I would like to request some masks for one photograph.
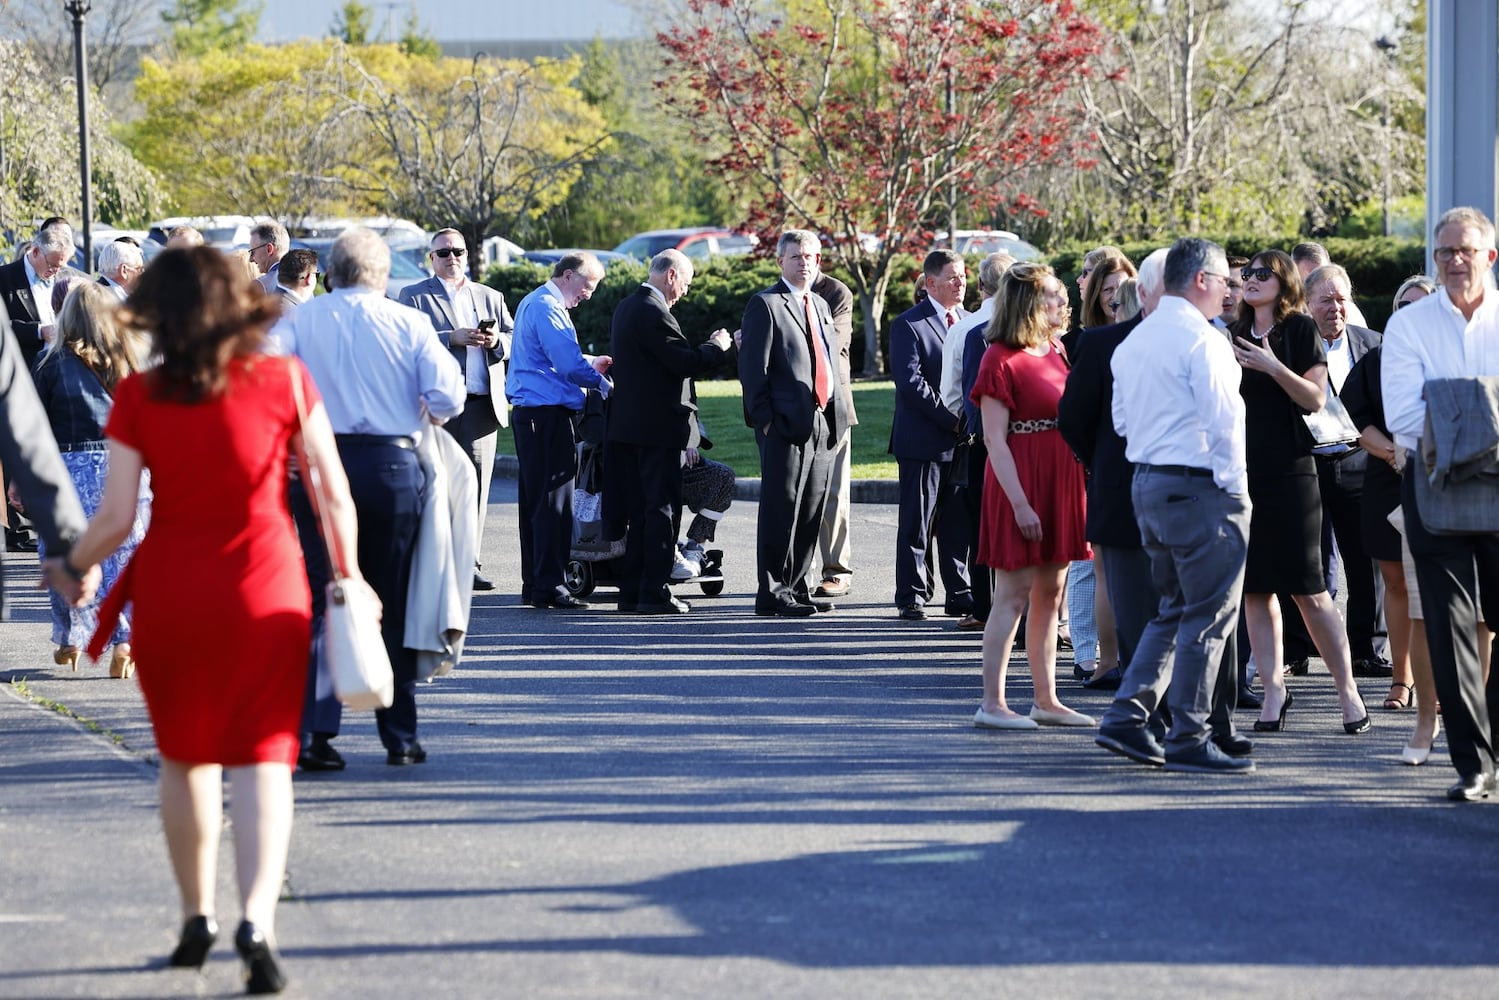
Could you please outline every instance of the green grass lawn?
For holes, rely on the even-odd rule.
[[[738,477],[759,477],[759,458],[753,432],[744,422],[740,382],[733,380],[697,382],[700,416],[714,446],[707,456],[732,467]],[[852,479],[892,479],[897,477],[896,464],[888,449],[894,402],[894,387],[891,381],[855,382],[853,386],[855,405],[859,422],[852,430]]]

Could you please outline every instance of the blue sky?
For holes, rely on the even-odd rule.
[[[391,23],[397,35],[413,6],[425,28],[440,41],[510,39],[514,40],[611,38],[641,34],[641,25],[627,0],[566,0],[560,4],[538,0],[399,0],[389,3],[364,0],[375,12],[377,35]],[[325,34],[343,0],[264,0],[260,38],[269,43]]]

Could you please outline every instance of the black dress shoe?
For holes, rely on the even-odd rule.
[[[235,937],[235,944],[244,964],[244,975],[247,994],[257,995],[280,993],[286,988],[287,980],[279,965],[278,960],[266,936],[252,923],[244,920],[238,927]]]
[[[900,607],[898,613],[898,617],[903,620],[912,621],[921,621],[926,620],[927,616],[923,606],[914,603]]]
[[[1117,690],[1122,685],[1122,667],[1116,666],[1111,668],[1102,675],[1095,679],[1090,672],[1081,683],[1084,688],[1099,690]]]
[[[1291,676],[1306,676],[1309,671],[1309,658],[1304,657],[1289,661],[1285,664],[1283,669],[1285,674]]]
[[[793,600],[775,601],[771,604],[756,604],[755,611],[756,616],[795,618],[809,617],[817,613],[813,606],[798,603]]]
[[[811,607],[818,613],[826,613],[834,611],[836,607],[835,603],[831,600],[815,597],[798,595],[795,599],[798,604]]]
[[[547,609],[579,610],[589,608],[590,605],[566,592],[559,593],[533,598],[532,607]]]
[[[1237,758],[1250,756],[1253,752],[1253,742],[1243,735],[1236,733],[1222,733],[1213,735],[1212,741],[1219,749],[1229,756]]]
[[[637,605],[636,609],[639,614],[646,615],[661,615],[688,614],[691,609],[690,604],[671,595],[666,601],[641,603]]]
[[[1495,788],[1495,774],[1476,773],[1462,776],[1459,781],[1447,790],[1446,797],[1453,801],[1475,802],[1488,797]]]
[[[424,763],[427,759],[427,754],[419,743],[413,742],[409,747],[399,751],[390,751],[387,755],[387,764],[393,766],[403,766]]]
[[[1168,771],[1183,773],[1232,774],[1250,773],[1255,770],[1255,763],[1246,757],[1231,757],[1210,741],[1187,751],[1179,751],[1167,754],[1164,768]]]
[[[473,582],[472,589],[475,591],[491,591],[495,589],[494,583],[484,576],[476,569],[473,575]]]
[[[1095,738],[1095,743],[1106,749],[1140,763],[1156,766],[1165,764],[1165,756],[1161,745],[1145,727],[1108,726],[1100,728]]]
[[[1247,685],[1242,685],[1238,688],[1237,697],[1237,707],[1241,709],[1248,709],[1259,710],[1263,705],[1263,701],[1260,695]]]
[[[944,603],[944,615],[948,617],[961,617],[971,614],[974,606],[971,598],[962,598]]]
[[[336,749],[332,747],[327,738],[315,736],[310,744],[299,752],[298,767],[303,771],[311,772],[328,771],[343,771],[346,766],[346,761]]]
[[[1377,678],[1388,678],[1393,676],[1393,664],[1376,657],[1374,658],[1355,660],[1352,665],[1353,673],[1356,677]]]
[[[169,958],[168,963],[170,967],[201,968],[217,937],[219,928],[211,916],[197,915],[184,922],[178,945]]]
[[[14,552],[37,552],[39,548],[36,538],[25,531],[6,532],[6,550]]]

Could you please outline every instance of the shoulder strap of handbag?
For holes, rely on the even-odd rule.
[[[319,518],[320,533],[329,559],[330,578],[341,579],[343,575],[340,570],[342,564],[337,557],[337,543],[330,509],[324,489],[320,470],[315,462],[309,460],[301,471],[304,481],[313,497]],[[289,363],[288,367],[296,408],[304,442],[303,453],[307,454],[306,441],[307,413],[300,372],[295,364]]]

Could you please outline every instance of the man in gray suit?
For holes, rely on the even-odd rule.
[[[463,235],[450,227],[434,234],[429,255],[435,276],[402,290],[397,301],[427,314],[443,343],[463,367],[468,397],[462,415],[444,425],[471,457],[479,481],[478,548],[482,550],[482,539],[495,455],[498,428],[508,425],[508,409],[504,396],[495,387],[503,387],[506,378],[504,362],[509,355],[513,322],[501,292],[467,279],[465,266],[467,250]],[[488,591],[495,586],[475,566],[474,589]]]

